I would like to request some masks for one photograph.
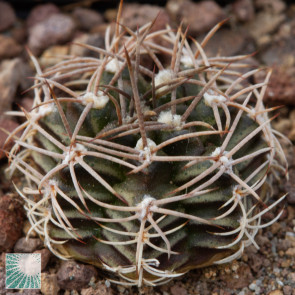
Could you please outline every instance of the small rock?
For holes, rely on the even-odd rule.
[[[292,205],[294,205],[295,203],[295,181],[294,183],[295,175],[295,170],[293,169],[292,168],[289,172],[289,179],[285,185],[285,191],[288,192],[287,198],[287,202]]]
[[[54,45],[44,50],[44,51],[39,59],[39,63],[45,68],[55,65],[60,62],[64,60],[64,56],[68,55],[69,53],[69,45]]]
[[[5,268],[0,266],[0,294],[5,294]]]
[[[281,264],[282,269],[283,268],[287,268],[290,267],[291,263],[291,260],[289,259],[287,260],[283,260]]]
[[[90,30],[95,26],[102,24],[104,21],[103,16],[99,13],[93,10],[79,7],[77,7],[73,12],[73,16],[77,23],[79,28],[83,30]]]
[[[166,6],[168,12],[171,18],[178,23],[183,22],[184,26],[189,25],[189,34],[194,36],[201,33],[204,33],[209,30],[220,21],[224,19],[225,15],[221,7],[214,1],[210,0],[206,1],[202,1],[198,3],[195,3],[189,0],[177,1],[179,0],[169,0]]]
[[[292,287],[290,286],[284,286],[283,289],[284,295],[292,295]]]
[[[46,267],[49,261],[51,256],[51,252],[47,249],[40,249],[42,250],[38,250],[33,253],[40,253],[41,255],[41,271],[43,271]]]
[[[42,22],[49,18],[50,16],[54,14],[58,14],[60,11],[58,7],[52,3],[45,3],[47,4],[43,4],[35,6],[31,11],[26,21],[27,27],[30,28],[37,24],[38,23]]]
[[[28,88],[32,84],[27,78],[28,76],[32,76],[32,72],[28,65],[23,62],[20,58],[16,58],[11,60],[4,60],[0,65],[0,106],[1,112],[4,112],[10,110],[14,98],[16,93],[17,89],[24,90]]]
[[[181,285],[180,284],[176,284],[170,288],[171,295],[186,295],[188,294],[186,289]]]
[[[26,41],[28,33],[26,27],[22,25],[14,27],[10,30],[11,36],[18,44],[24,44]]]
[[[251,0],[236,0],[232,5],[233,12],[238,20],[242,22],[247,22],[253,19],[254,17],[254,12],[253,1]]]
[[[73,40],[73,43],[77,42],[90,45],[97,47],[104,48],[104,38],[99,34],[82,34],[82,35],[78,37]],[[97,57],[98,53],[92,50],[86,48],[82,46],[74,44],[72,44],[70,48],[70,54],[76,56],[78,56]]]
[[[33,100],[34,102],[33,98],[29,97],[25,97],[21,99],[20,103],[22,107],[28,111],[31,111],[33,104]]]
[[[280,0],[255,0],[254,3],[256,8],[260,9],[261,10],[269,11],[275,14],[278,14],[283,12],[286,8],[286,4],[284,1]]]
[[[2,149],[5,148],[5,150],[9,150],[13,143],[12,141],[10,142],[4,147],[4,144],[8,136],[8,135],[6,132],[12,132],[13,130],[19,126],[20,125],[16,122],[8,118],[3,116],[4,117],[0,118],[0,146]],[[5,153],[4,152],[0,150],[0,159],[4,158],[5,157]],[[3,130],[7,131],[5,132],[3,131]],[[1,228],[0,230],[1,232]]]
[[[41,273],[41,291],[43,295],[57,295],[59,290],[59,288],[57,282],[57,275],[55,274]]]
[[[65,42],[70,40],[74,34],[75,28],[75,24],[72,18],[66,15],[62,14],[53,14],[47,19],[37,24],[30,29],[29,34],[29,46],[34,54],[40,54],[43,50],[52,45]]]
[[[268,295],[284,295],[284,293],[280,290],[273,290],[275,291],[271,291]]]
[[[249,285],[253,280],[253,278],[250,267],[246,264],[242,263],[237,271],[234,275],[232,274],[228,274],[222,275],[220,276],[222,280],[226,285],[227,288],[235,290],[238,289],[243,288]]]
[[[3,31],[7,29],[12,26],[15,22],[16,20],[16,16],[14,10],[10,4],[6,2],[2,1],[0,3],[0,31]]]
[[[249,258],[249,264],[251,268],[251,270],[255,272],[256,273],[260,270],[263,263],[263,257],[262,259],[261,255],[255,254],[253,254],[248,256]]]
[[[112,289],[106,286],[106,285],[102,283],[98,283],[95,288],[94,290],[91,286],[91,288],[83,289],[81,291],[81,295],[112,295],[114,294]]]
[[[281,225],[278,223],[273,223],[275,224],[271,225],[271,229],[270,227],[272,233],[275,234],[277,234],[281,229]]]
[[[60,268],[57,273],[57,278],[59,287],[62,289],[73,289],[80,290],[84,287],[90,282],[91,278],[96,276],[97,275],[97,271],[94,266],[89,265],[79,264],[74,261],[63,261]]]
[[[258,13],[254,19],[253,20],[253,21],[248,24],[247,24],[246,28],[251,36],[256,40],[257,44],[261,44],[266,43],[262,37],[266,36],[276,30],[279,26],[285,19],[285,15],[281,14],[277,15],[271,14],[272,13],[261,11],[263,12]],[[267,39],[268,40],[267,42],[271,40]]]
[[[22,231],[22,227],[23,221],[24,216],[22,206],[18,201],[12,198],[7,195],[5,195],[0,198],[0,252],[8,250],[12,248],[21,235]]]
[[[254,52],[255,48],[252,38],[245,31],[241,32],[228,29],[221,29],[216,32],[206,45],[206,55],[210,57],[215,57],[216,55],[225,56],[233,56],[239,54],[249,54],[250,52]]]
[[[273,66],[273,70],[264,98],[265,102],[274,104],[279,105],[295,105],[294,95],[295,87],[295,66],[291,67],[283,67]],[[261,72],[254,75],[255,83],[259,83],[264,80],[264,74]]]
[[[27,241],[25,237],[21,237],[17,242],[14,247],[14,252],[17,253],[31,253],[43,246],[43,242],[39,239],[35,238],[28,238]]]
[[[289,39],[285,40],[281,40],[272,44],[264,51],[262,52],[261,57],[262,61],[267,65],[272,66],[276,64],[285,67],[290,67],[295,66],[295,60],[294,56],[295,46],[295,39],[293,34]]]
[[[286,255],[288,256],[295,257],[295,248],[290,248],[286,251]]]
[[[154,21],[157,16],[157,18],[151,30],[152,32],[166,28],[166,25],[170,23],[170,18],[168,14],[164,8],[158,6],[145,4],[146,5],[138,4],[128,4],[124,5],[122,13],[122,19],[124,24],[128,27],[134,30],[144,25],[148,22]]]
[[[0,50],[0,60],[3,59],[15,57],[15,56],[19,55],[22,50],[21,46],[11,37],[2,35],[0,35],[0,45],[1,43]]]
[[[285,251],[290,248],[291,248],[292,244],[292,242],[291,241],[287,239],[282,239],[284,240],[279,240],[279,242],[277,246],[278,251]]]

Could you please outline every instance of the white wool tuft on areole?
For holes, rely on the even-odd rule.
[[[77,152],[82,152],[82,153],[87,151],[87,149],[84,145],[76,143],[75,146],[72,147],[67,150],[64,154],[65,157],[62,163],[65,164],[69,164],[70,161],[74,159],[77,154]]]
[[[90,92],[85,93],[82,97],[82,102],[85,106],[86,105],[89,103],[93,103],[93,108],[100,109],[104,108],[108,102],[110,98],[101,91],[98,91],[96,96],[94,93]]]
[[[191,57],[187,55],[183,55],[180,59],[180,61],[186,69],[187,68],[193,68],[195,66],[193,61]]]
[[[105,68],[106,71],[112,73],[114,73],[115,74],[120,68],[123,64],[123,63],[117,60],[117,62],[115,59],[111,59],[107,64]]]
[[[152,204],[155,199],[149,195],[145,195],[144,194],[143,199],[138,205],[139,208],[140,206],[141,212],[140,210],[139,220],[143,220],[147,215],[150,212],[148,211],[152,211],[153,208],[156,208],[156,206]]]
[[[211,107],[213,102],[218,104],[219,103],[227,101],[225,100],[227,99],[223,96],[219,94],[211,94],[207,92],[205,92],[204,95],[204,100],[206,105]]]
[[[152,140],[148,138],[147,139],[147,146],[144,147],[142,138],[140,138],[137,142],[135,148],[137,150],[141,153],[138,155],[146,161],[149,162],[151,161],[151,157],[153,152],[153,148],[154,148],[157,146],[155,142]]]
[[[211,156],[214,157],[216,157],[220,155],[221,153],[221,149],[222,148],[218,147],[212,152]]]
[[[170,82],[172,80],[173,76],[173,71],[169,69],[165,69],[167,70],[162,70],[157,73],[154,80],[155,86],[156,87],[161,84]],[[168,88],[168,86],[166,85],[156,90],[156,93],[162,92]]]
[[[143,141],[141,137],[137,142],[135,148],[135,149],[139,151],[143,151],[144,150]],[[152,148],[157,146],[155,142],[152,140],[148,138],[147,139],[147,144],[149,148]]]
[[[54,104],[52,103],[48,104],[45,104],[39,107],[38,111],[38,115],[41,117],[43,117],[53,112],[54,108]]]
[[[174,127],[181,127],[182,122],[181,121],[181,116],[176,114],[172,114],[171,110],[167,111],[165,111],[161,112],[159,116],[157,121],[160,123],[161,123],[173,126]]]

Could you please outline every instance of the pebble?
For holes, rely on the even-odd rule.
[[[92,277],[96,277],[97,273],[97,271],[94,266],[81,264],[74,261],[63,261],[60,268],[57,273],[57,276],[58,284],[61,289],[70,289],[81,290],[82,288],[87,286],[87,285],[90,281]]]
[[[15,57],[20,54],[21,50],[22,52],[22,47],[11,37],[3,35],[0,35],[0,45],[1,43],[0,50],[0,60],[10,58]]]
[[[235,31],[225,28],[221,28],[223,29],[218,30],[214,35],[209,41],[206,46],[206,55],[212,57],[217,55],[224,56],[233,56],[239,54],[247,54],[250,52],[254,52],[255,48],[253,41],[253,39],[249,36],[247,32],[243,31]]]
[[[59,290],[59,288],[57,282],[57,275],[55,274],[41,273],[41,291],[43,295],[57,295]]]
[[[283,268],[286,268],[290,267],[291,264],[291,260],[290,259],[288,260],[283,260],[281,264],[282,269]]]
[[[290,39],[284,40],[284,38],[279,38],[281,39],[267,47],[262,53],[261,56],[262,62],[270,66],[277,64],[278,68],[285,67],[283,68],[290,67],[291,67],[295,65],[294,51],[295,49],[295,34],[290,34],[289,32]]]
[[[39,60],[40,65],[41,65],[45,68],[55,65],[60,62],[64,60],[64,56],[65,56],[69,54],[69,45],[54,45],[44,50],[44,51],[40,57]]]
[[[253,280],[253,278],[250,267],[246,264],[245,263],[241,263],[239,268],[238,269],[235,273],[235,275],[232,274],[234,273],[229,273],[221,276],[222,281],[223,281],[227,288],[236,290],[237,289],[243,288],[249,285]]]
[[[14,24],[16,20],[16,16],[13,8],[8,2],[2,1],[0,3],[0,32],[3,31],[4,31],[9,28]]]
[[[275,31],[279,26],[285,19],[285,15],[281,14],[277,15],[267,12],[263,11],[258,13],[256,17],[250,23],[246,25],[246,28],[251,36],[255,39],[256,43],[261,45],[267,42],[263,42],[263,38],[269,34]],[[269,41],[269,39],[266,40]]]
[[[275,222],[277,223],[272,224],[270,228],[270,229],[273,234],[277,234],[281,229],[281,227],[280,223],[279,223]]]
[[[277,14],[282,13],[286,8],[286,3],[282,0],[255,0],[254,3],[256,8],[272,12],[272,13]]]
[[[251,268],[251,270],[255,272],[256,274],[259,271],[263,263],[263,257],[261,255],[257,254],[251,254],[253,255],[249,255],[249,264]]]
[[[77,23],[78,28],[84,30],[88,31],[92,29],[94,27],[103,23],[104,23],[104,19],[102,15],[96,11],[90,9],[78,7],[72,13],[74,18]]]
[[[55,14],[60,13],[60,11],[58,7],[52,3],[45,3],[47,4],[43,4],[35,6],[30,12],[26,20],[26,24],[29,29],[38,23],[42,22],[49,18],[51,15]]]
[[[18,25],[18,26],[13,27],[10,31],[11,37],[19,44],[24,44],[26,41],[28,33],[27,31],[27,27]]]
[[[22,234],[22,228],[23,220],[24,216],[21,203],[7,195],[5,195],[0,198],[0,252],[5,251],[11,249]]]
[[[249,285],[249,289],[253,291],[257,294],[261,293],[260,292],[260,288],[261,289],[257,284],[258,283],[254,282]]]
[[[271,291],[268,295],[284,295],[284,293],[280,290],[273,290],[275,291]]]
[[[295,248],[290,248],[286,251],[286,255],[288,256],[295,257]]]
[[[25,237],[21,237],[16,243],[14,247],[14,252],[17,253],[31,253],[43,246],[43,242],[40,239],[36,238],[30,238],[26,239]]]
[[[291,247],[292,246],[292,242],[291,241],[287,239],[282,239],[284,240],[279,240],[277,247],[279,251],[285,251]]]
[[[182,20],[185,27],[189,25],[189,33],[193,36],[202,33],[206,32],[219,22],[225,18],[225,14],[220,6],[216,2],[211,0],[194,3],[193,1],[187,0],[180,1],[176,0],[170,0],[166,5],[169,14],[172,19],[179,24]]]
[[[73,42],[74,43],[77,42],[90,45],[101,48],[104,48],[104,39],[102,35],[100,34],[82,34],[74,39]],[[86,48],[85,47],[74,44],[70,45],[70,54],[76,56],[98,57],[98,53]]]
[[[70,40],[74,34],[75,28],[75,24],[72,18],[64,14],[53,14],[48,18],[32,27],[29,31],[29,41],[28,41],[30,49],[32,50],[34,54],[39,54],[45,49],[52,45],[63,43]]]
[[[98,283],[95,288],[95,289],[91,287],[92,288],[82,289],[81,291],[81,295],[113,295],[114,293],[112,289],[108,287],[104,284],[102,283]]]
[[[266,103],[271,103],[277,105],[295,105],[294,95],[295,87],[295,66],[287,67],[273,66],[273,71],[265,94],[264,99]],[[255,83],[259,83],[259,82],[263,81],[264,77],[263,73],[261,72],[254,75]]]
[[[5,268],[0,266],[0,294],[3,294],[1,293],[6,294],[4,293],[5,291]]]
[[[32,72],[28,65],[23,62],[20,58],[15,58],[11,60],[5,60],[1,62],[0,67],[0,106],[1,112],[4,112],[10,110],[16,93],[19,87],[21,91],[27,89],[31,85],[31,81],[27,79],[28,76],[32,76]]]
[[[20,125],[16,122],[7,117],[2,116],[4,117],[0,118],[0,147],[3,148],[5,142],[8,136],[6,132],[7,132],[11,132]],[[5,146],[5,150],[9,150],[10,146],[11,147],[13,143],[12,141]],[[0,150],[0,159],[1,159],[6,157],[5,153]],[[7,130],[6,131],[5,133],[3,130]],[[1,221],[0,223],[1,225]],[[0,230],[1,232],[1,228]]]
[[[176,284],[170,288],[171,295],[186,295],[188,294],[186,289],[180,284]]]
[[[151,5],[145,4],[144,5],[133,3],[135,4],[127,4],[123,6],[122,16],[121,18],[125,25],[133,30],[135,30],[139,27],[146,24],[148,22],[154,21],[157,16],[157,18],[151,30],[151,31],[155,31],[165,29],[166,25],[170,23],[170,18],[168,14],[164,8],[155,5]]]
[[[289,181],[287,181],[284,188],[287,193],[288,191],[288,194],[286,198],[288,203],[291,205],[294,205],[295,203],[295,182],[294,184],[295,170],[293,169],[289,171]]]
[[[232,8],[233,12],[238,20],[242,22],[246,22],[251,21],[254,17],[255,13],[254,9],[253,2],[252,0],[237,0],[232,4]]]
[[[41,255],[41,271],[43,271],[46,267],[49,261],[52,254],[51,253],[49,250],[45,248],[45,249],[38,250],[33,253],[40,253]]]
[[[284,286],[283,289],[284,295],[292,295],[292,287],[290,286]]]
[[[22,98],[20,103],[22,107],[28,111],[30,111],[32,109],[33,105],[33,98],[29,97],[26,97]],[[33,231],[35,234],[36,237],[36,233],[33,229]],[[30,223],[29,224],[30,226]],[[31,235],[32,237],[32,234]]]

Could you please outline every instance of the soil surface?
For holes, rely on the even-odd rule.
[[[110,285],[104,272],[91,266],[71,261],[62,262],[45,249],[41,240],[33,235],[26,241],[24,237],[29,228],[20,199],[4,171],[8,164],[4,152],[0,151],[0,254],[0,294],[37,294],[54,295],[58,294],[77,295],[121,294],[186,295],[228,295],[232,294],[245,295],[251,294],[288,295],[295,295],[295,159],[293,146],[282,140],[289,164],[289,181],[283,177],[275,181],[273,201],[288,191],[285,202],[263,217],[264,222],[270,221],[283,209],[283,213],[277,222],[270,227],[260,230],[256,238],[259,250],[252,246],[246,249],[241,259],[228,264],[191,271],[186,275],[167,284],[154,288],[146,287],[141,289]],[[275,112],[281,114],[273,123],[274,128],[282,133],[294,143],[295,136],[295,6],[292,1],[272,0],[201,1],[179,0],[159,1],[149,1],[153,6],[143,2],[125,1],[123,16],[127,25],[133,29],[155,18],[160,11],[155,27],[162,29],[168,23],[175,29],[182,20],[184,26],[189,25],[189,35],[200,40],[218,21],[229,18],[206,46],[206,52],[212,55],[218,54],[228,56],[255,52],[249,59],[250,64],[271,68],[273,71],[265,97],[266,107],[284,106]],[[15,118],[2,115],[5,111],[16,110],[21,106],[30,110],[33,95],[32,91],[25,91],[31,86],[34,70],[29,60],[26,47],[30,49],[39,60],[42,67],[50,66],[67,54],[86,56],[92,54],[84,48],[73,47],[72,40],[104,47],[104,33],[107,26],[114,23],[118,1],[86,1],[0,1],[0,148],[8,135],[2,130],[12,131],[21,123]],[[5,253],[42,253],[42,290],[5,290]],[[263,80],[266,71],[260,71],[254,78],[256,83]]]

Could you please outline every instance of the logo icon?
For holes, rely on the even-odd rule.
[[[12,253],[10,254],[6,254],[6,289],[41,289],[41,253],[33,254],[26,254]]]

